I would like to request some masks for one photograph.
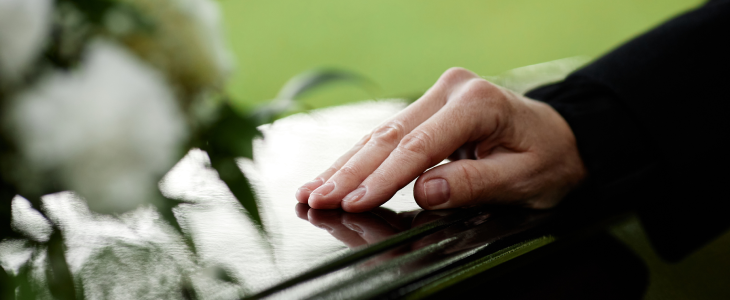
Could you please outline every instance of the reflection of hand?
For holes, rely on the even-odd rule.
[[[491,214],[483,213],[464,222],[460,222],[417,240],[412,246],[415,250],[450,238],[457,238],[456,242],[448,247],[444,252],[447,254],[470,249],[494,242],[537,226],[545,221],[546,217],[550,215],[550,211],[522,210],[518,211],[506,212]]]
[[[331,209],[341,207],[348,212],[359,212],[372,209],[386,202],[398,190],[419,176],[414,188],[415,199],[420,206],[427,209],[440,209],[467,206],[483,203],[515,204],[535,208],[550,208],[585,177],[586,172],[577,150],[573,133],[562,117],[548,105],[520,96],[498,87],[463,69],[455,68],[444,73],[435,85],[420,99],[368,135],[315,180],[306,184],[297,191],[297,200],[318,209]],[[456,160],[424,172],[447,157]]]
[[[333,236],[351,248],[377,243],[399,232],[434,221],[451,213],[451,211],[433,212],[420,210],[409,212],[398,213],[382,208],[378,208],[366,213],[349,213],[338,210],[324,210],[310,209],[306,204],[297,204],[296,211],[298,217],[308,221],[315,226],[326,230]]]
[[[312,225],[327,230],[334,237],[341,241],[350,248],[353,248],[378,242],[398,232],[398,230],[372,213],[356,214],[347,213],[339,210],[323,210],[309,209],[308,205],[301,204],[297,204],[297,215],[301,218],[309,221]]]

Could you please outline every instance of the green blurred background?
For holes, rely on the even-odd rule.
[[[382,91],[378,97],[412,96],[424,91],[449,67],[458,66],[470,69],[481,75],[495,75],[513,68],[578,55],[596,57],[636,35],[675,15],[703,3],[696,0],[486,0],[479,1],[389,0],[354,1],[350,0],[221,0],[227,38],[237,58],[237,71],[230,82],[228,89],[242,108],[249,108],[274,97],[281,86],[294,75],[314,67],[335,67],[357,72],[376,82]],[[352,86],[339,85],[308,96],[302,100],[314,108],[367,99],[373,97]]]

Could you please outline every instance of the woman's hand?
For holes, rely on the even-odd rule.
[[[549,105],[526,98],[494,85],[465,69],[453,68],[444,73],[434,86],[417,101],[367,135],[317,178],[301,187],[296,194],[298,201],[317,209],[330,209],[341,208],[349,212],[362,212],[378,207],[387,201],[400,189],[418,177],[414,189],[415,201],[425,209],[442,209],[491,203],[517,205],[535,208],[548,208],[556,205],[567,192],[579,184],[587,174],[578,152],[574,136],[566,121]],[[429,169],[448,157],[452,162]]]

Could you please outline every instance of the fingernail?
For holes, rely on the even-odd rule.
[[[325,184],[316,189],[311,193],[314,194],[318,194],[322,196],[325,196],[332,192],[335,188],[335,183],[333,182],[329,182]]]
[[[301,202],[307,199],[311,193],[312,191],[309,189],[305,187],[301,187],[296,191],[295,196],[295,198],[299,201]]]
[[[358,226],[354,224],[348,223],[343,223],[345,226],[351,230],[356,232],[361,235],[364,234],[364,230]]]
[[[439,178],[440,179],[432,179],[427,181],[424,185],[424,189],[427,203],[431,207],[437,206],[447,202],[450,196],[450,189],[447,181]]]
[[[360,200],[366,193],[367,192],[367,188],[363,186],[364,187],[360,187],[349,194],[343,199],[343,202],[355,202]]]

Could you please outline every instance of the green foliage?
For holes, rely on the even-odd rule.
[[[270,123],[301,106],[297,101],[309,94],[326,86],[331,86],[338,83],[346,83],[360,88],[370,94],[371,98],[375,98],[380,88],[371,80],[360,74],[345,70],[325,68],[306,71],[291,78],[280,90],[276,98],[269,103],[264,104],[254,112],[254,118],[260,124]]]
[[[97,24],[101,24],[102,23],[107,12],[112,8],[119,4],[117,1],[109,0],[58,0],[59,4],[67,4],[72,5],[78,9],[84,16],[86,18],[90,21]]]
[[[221,180],[227,185],[229,189],[246,211],[249,217],[259,228],[265,232],[264,226],[254,194],[253,189],[249,181],[239,169],[234,157],[219,156],[213,152],[213,154],[209,153],[212,167],[217,171]]]
[[[200,135],[205,144],[200,147],[207,151],[209,155],[220,157],[245,157],[251,159],[253,158],[253,149],[252,142],[254,138],[262,136],[260,132],[256,127],[260,124],[249,118],[245,117],[238,113],[230,106],[230,102],[225,101],[220,109],[217,121]]]
[[[224,101],[219,110],[217,120],[200,133],[198,139],[194,144],[206,151],[211,161],[211,165],[218,173],[220,178],[226,185],[247,213],[250,218],[260,230],[265,231],[264,226],[252,188],[248,180],[237,166],[236,161],[237,157],[253,158],[253,140],[261,135],[256,123],[252,118],[243,116],[232,108],[229,101]]]
[[[20,270],[15,278],[15,285],[17,288],[17,300],[31,300],[38,299],[40,295],[39,287],[32,282],[30,274],[31,268],[30,264],[25,264]]]
[[[53,231],[47,245],[47,262],[48,266],[46,269],[47,284],[53,297],[59,299],[77,299],[75,287],[72,275],[65,257],[65,249],[62,232],[57,229]]]
[[[12,281],[12,277],[2,268],[0,268],[0,299],[13,299],[15,296],[15,286]]]
[[[0,180],[0,240],[7,238],[14,238],[19,237],[19,234],[12,229],[11,224],[11,201],[16,194],[14,187]]]
[[[151,29],[153,25],[151,20],[135,7],[122,1],[114,0],[58,0],[58,3],[62,5],[70,5],[77,9],[88,21],[98,26],[103,27],[109,16],[108,14],[113,10],[117,13],[123,13],[133,20],[133,24],[139,28],[147,29]]]
[[[355,84],[371,92],[375,89],[375,84],[365,77],[359,74],[344,70],[332,69],[315,69],[299,74],[288,81],[282,88],[277,96],[277,99],[298,99],[307,93],[328,84],[340,82]]]

